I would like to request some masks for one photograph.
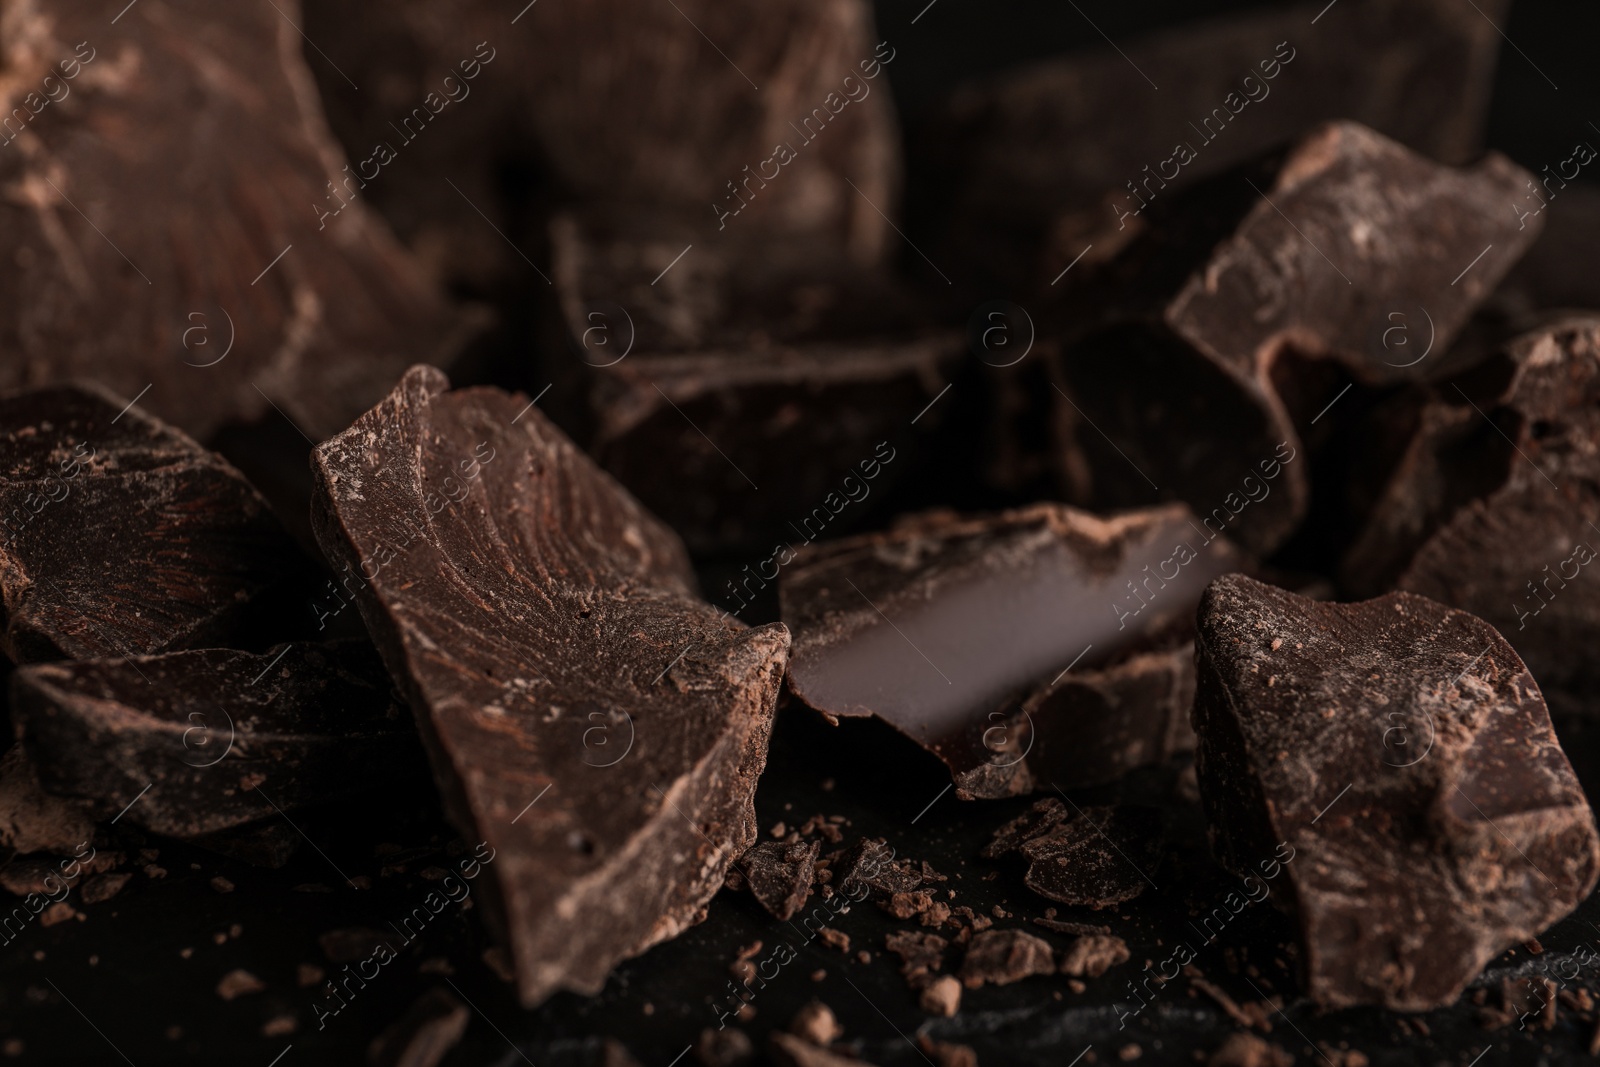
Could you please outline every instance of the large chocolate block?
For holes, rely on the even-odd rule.
[[[228,463],[181,432],[100,389],[63,386],[0,394],[0,437],[6,449],[0,463],[0,582],[5,624],[0,646],[14,662],[146,655],[223,643],[234,636],[252,605],[289,578],[311,574],[310,567],[255,489]]]
[[[1480,151],[1506,0],[1464,6],[1444,0],[1343,0],[1330,10],[1317,2],[1270,7],[1162,31],[1146,39],[1122,42],[1122,54],[1108,49],[1047,61],[964,86],[954,95],[932,150],[947,158],[952,202],[945,208],[947,256],[935,258],[988,283],[987,289],[1020,293],[1043,290],[1090,245],[1080,268],[1109,258],[1130,234],[1119,222],[1119,209],[1139,206],[1130,190],[1156,175],[1152,189],[1165,196],[1288,141],[1319,122],[1343,118],[1363,123],[1425,155],[1452,164],[1468,164]],[[1078,279],[1069,273],[1056,284],[1068,287]]]
[[[558,407],[579,412],[571,428],[603,466],[681,534],[695,551],[758,550],[822,532],[808,509],[821,508],[831,536],[863,517],[866,497],[881,492],[911,465],[905,443],[939,422],[938,406],[921,416],[946,385],[961,337],[936,327],[923,303],[881,269],[853,265],[822,242],[793,240],[780,244],[742,232],[705,242],[681,216],[610,211],[559,217],[552,226],[553,268],[567,334],[547,346],[560,354],[551,370]]]
[[[1076,474],[1073,498],[1097,506],[1127,506],[1174,494],[1205,515],[1273,456],[1285,461],[1282,490],[1254,505],[1236,535],[1246,546],[1265,553],[1283,542],[1307,507],[1306,463],[1290,464],[1308,430],[1351,383],[1374,388],[1437,374],[1448,365],[1443,355],[1472,312],[1537,233],[1537,218],[1521,228],[1508,207],[1533,177],[1496,154],[1465,170],[1442,167],[1359,125],[1341,122],[1321,127],[1281,154],[1209,181],[1144,218],[1144,231],[1125,253],[1063,302],[1064,327],[1079,335],[1059,360],[1060,387],[1069,396],[1058,423],[1064,467]],[[1414,343],[1402,349],[1397,324],[1410,332]]]
[[[691,214],[700,237],[741,229],[823,241],[859,262],[882,261],[899,240],[885,218],[895,216],[900,176],[899,144],[887,82],[897,50],[874,36],[870,6],[861,0],[735,4],[690,0],[669,4],[619,0],[513,9],[485,0],[406,0],[396,3],[339,0],[308,11],[308,31],[336,56],[349,80],[329,66],[314,67],[337,131],[353,155],[387,144],[405,160],[372,181],[370,193],[410,244],[449,275],[482,281],[509,267],[526,273],[521,257],[487,226],[480,210],[512,233],[516,213],[504,194],[503,171],[516,166],[547,193],[569,200],[641,205]],[[538,260],[536,236],[524,246]]]
[[[1346,583],[1360,593],[1398,586],[1477,614],[1498,628],[1518,651],[1557,708],[1592,712],[1600,670],[1592,653],[1600,639],[1600,577],[1586,571],[1600,549],[1600,317],[1570,316],[1519,338],[1473,374],[1438,388],[1414,416],[1416,429],[1373,510],[1372,519],[1346,559]]]
[[[965,519],[941,512],[907,519],[889,531],[816,546],[801,553],[780,578],[783,618],[795,636],[788,680],[794,695],[830,717],[877,715],[944,760],[964,798],[1006,796],[1035,787],[1034,749],[1046,760],[1037,769],[1041,788],[1074,766],[1061,750],[1087,734],[1098,738],[1115,765],[1099,772],[1111,776],[1171,754],[1173,688],[1182,686],[1164,656],[1134,657],[1136,651],[1168,645],[1186,625],[1201,590],[1214,576],[1239,567],[1240,557],[1223,539],[1208,539],[1180,505],[1103,519],[1059,505],[1040,505],[995,516]],[[1062,689],[1069,668],[1092,671],[1091,695]],[[1123,676],[1144,671],[1157,675],[1145,685]],[[1092,669],[1119,663],[1118,680]],[[1017,702],[1042,684],[1043,689],[1017,708]]]
[[[693,575],[682,543],[550,424],[526,398],[486,388],[453,392],[439,371],[420,366],[409,371],[387,400],[315,452],[317,538],[332,559],[352,565],[367,580],[357,595],[362,615],[417,717],[448,812],[461,829],[494,849],[492,915],[509,937],[520,996],[531,1006],[560,988],[596,993],[614,964],[695,923],[732,862],[755,840],[753,797],[789,643],[783,626],[748,629],[695,598]]]
[[[11,84],[0,152],[0,231],[7,235],[0,284],[0,387],[84,378],[99,382],[202,438],[228,422],[289,417],[303,433],[319,437],[343,428],[413,361],[452,359],[472,326],[424,277],[378,216],[364,206],[356,178],[327,130],[302,50],[299,3],[213,5],[196,0],[134,5],[115,21],[99,2],[63,0],[43,15],[23,0],[5,0],[0,15],[8,29],[0,48]]]
[[[160,833],[191,839],[307,804],[336,800],[422,769],[407,709],[395,701],[382,662],[364,641],[325,645],[293,644],[261,654],[211,649],[142,657],[32,665],[18,670],[11,679],[12,713],[19,736],[49,793],[78,800],[104,820],[125,811],[125,822]]]
[[[1600,873],[1600,843],[1589,804],[1553,731],[1538,686],[1511,646],[1483,620],[1418,596],[1399,592],[1356,604],[1322,604],[1233,574],[1208,588],[1198,611],[1197,771],[1215,853],[1240,876],[1285,872],[1294,891],[1273,898],[1291,909],[1299,931],[1305,991],[1322,1006],[1374,1004],[1411,1012],[1450,1004],[1490,959],[1568,914],[1592,890]]]

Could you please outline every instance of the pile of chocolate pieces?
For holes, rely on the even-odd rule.
[[[759,17],[707,1],[508,5],[470,0],[138,4],[108,24],[99,5],[0,0],[8,114],[0,224],[0,589],[13,742],[0,765],[0,842],[12,876],[130,829],[271,861],[282,816],[393,782],[435,788],[461,837],[492,848],[484,910],[524,1005],[601,990],[616,965],[702,922],[715,893],[752,891],[779,918],[857,886],[910,916],[941,908],[875,841],[758,840],[754,808],[775,716],[822,716],[898,761],[920,746],[944,763],[966,818],[997,829],[990,857],[1023,856],[1030,890],[1065,907],[1121,907],[1162,854],[1162,826],[1137,809],[1076,804],[1069,795],[1151,768],[1191,769],[1216,861],[1239,878],[1267,878],[1297,931],[1300,992],[1317,1004],[1417,1011],[1453,1003],[1488,961],[1574,911],[1600,878],[1596,822],[1550,720],[1588,716],[1600,687],[1600,575],[1585,572],[1600,534],[1600,313],[1579,312],[1596,272],[1557,269],[1550,258],[1592,247],[1594,200],[1568,181],[1595,154],[1580,122],[1572,156],[1533,174],[1479,143],[1504,7],[1365,0],[1272,9],[972,84],[908,136],[923,202],[901,212],[902,141],[887,84],[916,38],[881,41],[861,0],[779,0]],[[896,945],[929,1012],[953,1012],[961,989],[1058,967],[1038,937],[968,926],[952,970],[912,932]],[[772,1040],[780,1062],[852,1063],[815,1016]],[[1059,969],[1093,977],[1127,956],[1118,940],[1085,928]],[[1046,798],[1009,823],[991,802],[1032,793]],[[738,1044],[713,1032],[696,1055],[734,1063]],[[1243,1044],[1218,1062],[1276,1062]]]

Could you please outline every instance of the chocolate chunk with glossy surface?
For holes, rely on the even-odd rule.
[[[1600,843],[1588,803],[1551,726],[1538,686],[1510,645],[1483,620],[1419,596],[1399,592],[1355,604],[1323,604],[1232,574],[1209,587],[1198,611],[1196,728],[1198,777],[1215,853],[1235,874],[1254,876],[1262,863],[1287,876],[1293,892],[1273,896],[1292,911],[1300,935],[1304,990],[1319,1004],[1336,1007],[1369,1003],[1413,1012],[1451,1003],[1489,960],[1571,912],[1593,887],[1600,872]]]
[[[119,820],[172,836],[189,838],[213,833],[311,803],[336,800],[423,771],[409,713],[393,697],[390,681],[377,654],[363,641],[330,645],[293,644],[258,654],[216,648],[141,657],[40,664],[18,668],[11,680],[12,712],[19,736],[49,792],[84,802],[103,820],[127,811]],[[353,761],[366,769],[358,776],[349,773]]]
[[[527,399],[484,387],[450,393],[443,373],[419,366],[408,372],[389,398],[315,453],[315,528],[326,553],[368,578],[357,598],[363,617],[416,715],[448,812],[458,826],[493,849],[491,914],[509,937],[521,998],[531,1006],[558,989],[596,993],[614,964],[695,923],[732,862],[756,839],[752,795],[761,768],[789,639],[782,625],[747,629],[695,598],[693,576],[683,544],[549,423]]]
[[[889,531],[820,545],[803,552],[781,576],[782,615],[795,635],[788,682],[797,697],[829,716],[877,715],[947,762],[963,797],[1012,795],[1034,787],[1029,758],[1036,723],[1002,709],[1073,664],[1095,667],[1186,620],[1206,582],[1240,564],[1238,554],[1220,539],[1207,540],[1182,506],[1170,506],[1104,519],[1063,506],[1043,504],[994,516],[967,519],[937,512],[906,519]],[[1170,731],[1170,701],[1164,692],[1122,703],[1078,701],[1074,713],[1126,716],[1130,721],[1083,725],[1088,731],[1147,733],[1143,719],[1160,720],[1151,731]]]
[[[255,489],[232,466],[179,431],[96,387],[58,386],[0,395],[0,593],[4,599],[4,652],[16,661],[150,655],[228,641],[253,601],[292,576],[309,574],[309,565]]]

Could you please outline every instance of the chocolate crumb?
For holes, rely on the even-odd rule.
[[[967,988],[974,989],[986,983],[1005,985],[1034,975],[1054,973],[1055,965],[1051,946],[1046,942],[1019,929],[983,931],[972,938],[958,975]]]

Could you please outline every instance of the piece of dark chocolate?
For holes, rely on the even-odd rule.
[[[734,579],[721,599],[751,599],[801,543],[845,531],[910,467],[907,438],[936,426],[942,411],[929,405],[948,384],[949,370],[961,351],[961,336],[936,325],[932,311],[883,269],[859,266],[817,239],[779,241],[745,232],[707,242],[688,219],[613,210],[559,216],[551,226],[553,272],[566,332],[550,338],[553,409],[577,411],[568,428],[598,461],[699,551],[785,549]]]
[[[840,851],[835,858],[831,857],[832,883],[838,890],[847,894],[856,893],[862,884],[882,894],[912,891],[922,884],[923,878],[908,859],[896,857],[895,850],[880,839],[859,839]]]
[[[149,655],[224,642],[236,632],[253,600],[294,576],[309,573],[309,565],[254,488],[231,465],[178,430],[95,387],[62,386],[18,391],[0,396],[0,436],[6,451],[0,462],[0,594],[4,601],[3,651],[19,664],[54,659]]]
[[[1061,305],[1079,339],[1066,345],[1057,366],[1063,398],[1057,427],[1070,498],[1089,507],[1126,507],[1175,495],[1248,548],[1264,554],[1282,543],[1306,511],[1309,487],[1302,437],[1352,383],[1373,388],[1434,375],[1448,365],[1443,355],[1471,313],[1538,233],[1539,219],[1522,226],[1509,208],[1533,176],[1493,153],[1465,171],[1442,167],[1355,123],[1334,123],[1315,129],[1283,153],[1208,181],[1148,214],[1141,237]]]
[[[1150,876],[1161,860],[1162,827],[1159,812],[1134,806],[1071,808],[1052,796],[1036,802],[1030,811],[1001,827],[981,854],[991,858],[1019,852],[1030,864],[1024,879],[1026,886],[1043,896],[1062,903],[1102,908],[1134,898],[1151,885]]]
[[[767,911],[780,920],[788,920],[803,907],[810,894],[820,842],[760,841],[751,848],[736,862],[752,893]]]
[[[780,589],[784,619],[795,636],[788,681],[796,696],[830,717],[875,714],[939,756],[950,769],[961,797],[999,797],[1028,791],[1036,783],[1030,760],[1035,733],[1068,716],[1061,708],[1037,720],[1013,714],[1016,701],[1040,683],[1059,682],[1064,669],[1102,665],[1186,619],[1206,582],[1239,564],[1239,555],[1221,539],[1209,540],[1178,505],[1103,519],[1065,506],[1043,504],[990,517],[969,518],[933,513],[904,520],[889,531],[823,544],[803,552],[783,573]],[[1074,698],[1060,702],[1074,714],[1114,713],[1128,722],[1066,722],[1063,735],[1165,736],[1171,733],[1171,685],[1157,682],[1147,695],[1128,690],[1126,703]]]
[[[366,642],[344,642],[331,645],[293,644],[261,654],[212,649],[140,657],[39,664],[19,668],[11,678],[12,713],[18,735],[50,793],[82,801],[104,820],[125,811],[125,822],[171,836],[192,837],[275,816],[283,810],[336,799],[394,780],[421,766],[407,710],[395,701],[383,664]],[[358,776],[348,773],[352,760],[368,769]]]
[[[490,0],[405,0],[376,7],[358,0],[308,5],[306,29],[348,73],[312,63],[335,128],[353,156],[376,156],[370,195],[410,244],[450,276],[486,282],[508,267],[528,269],[479,212],[513,235],[516,203],[507,203],[505,172],[511,166],[536,176],[547,198],[641,205],[690,213],[704,239],[734,230],[760,230],[786,239],[819,237],[861,261],[883,261],[899,241],[890,224],[900,189],[899,142],[887,80],[897,49],[873,37],[871,7],[862,0],[783,1],[756,20],[704,0],[652,6],[621,0],[508,12]],[[404,158],[387,168],[379,145]]]
[[[486,388],[450,392],[443,373],[419,366],[408,372],[388,399],[313,454],[318,485],[313,522],[325,552],[367,578],[357,595],[361,613],[418,719],[450,817],[492,855],[489,912],[509,939],[521,1000],[532,1006],[559,988],[596,993],[614,964],[695,923],[729,866],[756,838],[752,804],[789,641],[779,624],[749,630],[695,598],[693,573],[681,542],[550,424],[526,398]]]
[[[1243,878],[1286,876],[1290,890],[1272,898],[1291,911],[1299,930],[1304,991],[1319,1004],[1337,1007],[1367,1003],[1411,1012],[1451,1004],[1487,961],[1566,915],[1591,891],[1600,873],[1600,840],[1585,796],[1553,732],[1538,686],[1507,641],[1482,620],[1419,596],[1399,592],[1355,604],[1323,604],[1232,574],[1209,587],[1198,611],[1196,729],[1199,780],[1214,850],[1223,864]],[[1416,751],[1396,760],[1395,730],[1414,738]]]
[[[382,1032],[369,1046],[367,1060],[371,1067],[436,1067],[464,1035],[471,1016],[469,1008],[455,997],[441,989],[435,987],[417,998],[403,1016]]]
[[[780,1067],[873,1067],[869,1062],[857,1058],[838,1054],[827,1049],[814,1045],[800,1037],[780,1031],[773,1031],[769,1037],[769,1046],[773,1061]]]
[[[1438,388],[1416,415],[1415,431],[1344,566],[1347,585],[1362,595],[1397,586],[1475,614],[1496,627],[1517,650],[1554,707],[1589,711],[1600,680],[1600,665],[1591,653],[1600,639],[1600,578],[1586,572],[1600,545],[1600,318],[1574,315],[1516,339],[1499,356],[1469,376]]]
[[[915,990],[925,989],[934,982],[943,965],[943,955],[949,943],[945,938],[931,932],[908,930],[897,930],[886,936],[885,949],[901,958],[901,972],[910,987]]]
[[[1060,973],[1076,977],[1098,977],[1110,968],[1127,961],[1130,955],[1127,944],[1119,937],[1108,935],[1081,935],[1062,953],[1059,968]]]
[[[1009,984],[1034,975],[1055,973],[1056,968],[1052,949],[1048,942],[1024,931],[1015,929],[989,929],[973,935],[957,976],[968,989],[976,989],[987,983],[999,985]]]
[[[991,281],[989,289],[1025,293],[1074,282],[1062,270],[1084,253],[1079,269],[1113,255],[1130,234],[1119,210],[1139,207],[1133,193],[1167,195],[1294,138],[1318,122],[1341,118],[1361,122],[1425,155],[1456,165],[1473,161],[1480,150],[1507,0],[1464,7],[1432,0],[1345,0],[1324,13],[1324,0],[1230,14],[1121,43],[1120,51],[1100,49],[1031,65],[958,88],[930,149],[943,158],[951,180],[942,219],[949,268]]]
[[[197,0],[134,6],[109,31],[106,13],[90,2],[64,3],[43,18],[22,2],[7,0],[4,63],[18,86],[59,85],[60,103],[14,114],[0,158],[0,184],[14,192],[0,200],[0,229],[8,234],[0,309],[0,388],[84,378],[98,382],[204,439],[225,422],[289,418],[305,435],[324,436],[345,427],[411,362],[452,360],[476,321],[450,307],[363,199],[358,178],[327,131],[298,30],[300,3],[214,6]],[[201,121],[172,121],[175,106]]]

